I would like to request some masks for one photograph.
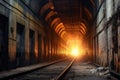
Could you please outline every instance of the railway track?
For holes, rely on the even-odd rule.
[[[68,72],[73,63],[75,59],[76,58],[72,59],[71,59],[63,61],[50,65],[46,67],[46,66],[42,68],[32,71],[31,72],[19,75],[13,77],[8,79],[9,80],[62,80],[67,72]]]
[[[66,74],[69,70],[74,62],[75,58],[70,62],[71,63],[67,66],[66,67],[66,68],[57,76],[55,80],[62,80],[65,76]]]
[[[95,68],[95,66],[89,63],[81,62],[75,58],[74,59],[70,58],[72,59],[66,59],[61,61],[61,60],[59,61],[46,66],[44,66],[38,69],[35,69],[29,72],[18,75],[14,75],[14,76],[3,79],[0,79],[1,80],[118,80],[114,78],[108,79],[104,76],[100,76],[93,74],[90,73],[90,69]]]

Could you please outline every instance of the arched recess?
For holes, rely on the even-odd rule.
[[[93,18],[91,13],[89,9],[85,7],[84,8],[85,13],[87,17],[87,18],[89,21],[93,19],[91,18]]]
[[[54,10],[54,7],[52,2],[49,2],[47,3],[43,6],[42,7],[40,11],[40,15],[44,15],[42,14],[49,8]]]
[[[56,14],[54,15],[52,15],[48,20],[48,22],[51,26],[51,22],[52,23],[54,19],[58,18],[58,15]]]
[[[52,2],[52,0],[44,0],[46,1],[42,0],[41,1],[40,8],[39,12],[42,17],[50,26],[51,27],[53,28],[58,35],[64,37],[62,36],[66,34],[65,27],[61,21],[61,19],[59,17],[57,12],[55,11],[54,6]]]
[[[63,28],[61,28],[58,33],[59,36],[64,30],[65,32],[65,29]]]
[[[55,27],[55,30],[57,33],[60,28],[64,28],[64,26],[62,22],[60,23]]]
[[[87,28],[85,24],[83,23],[85,22],[81,22],[80,24],[86,31]]]
[[[86,29],[81,25],[80,24],[79,29],[85,34],[86,33]]]
[[[64,37],[63,36],[66,32],[64,29],[63,32],[62,30],[60,34],[59,32],[60,37]]]
[[[79,31],[82,35],[83,37],[85,34],[86,33],[82,31],[84,30],[79,29]]]
[[[53,11],[50,11],[45,18],[45,21],[49,22],[48,21],[48,20],[51,16],[56,15],[57,15],[57,12]]]
[[[61,22],[60,18],[56,18],[51,22],[50,26],[53,27],[54,30],[56,26],[61,23]]]
[[[82,25],[86,31],[86,33],[88,29],[88,25],[87,20],[83,19],[82,19],[80,23],[80,25]]]
[[[44,11],[42,15],[41,15],[43,18],[44,20],[45,18],[49,12],[54,11],[54,9],[49,8],[45,11]]]
[[[65,30],[65,27],[64,26],[60,26],[56,31],[58,33],[58,35],[61,30]]]

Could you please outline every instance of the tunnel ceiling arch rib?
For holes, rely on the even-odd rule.
[[[43,19],[48,23],[50,27],[54,29],[55,31],[59,36],[65,38],[62,36],[69,36],[69,32],[70,34],[75,32],[76,31],[79,33],[77,34],[81,34],[80,37],[81,35],[84,36],[86,34],[89,28],[90,23],[93,21],[93,8],[97,7],[96,6],[95,0],[31,0],[31,2],[36,2],[37,6],[37,8],[39,8],[39,11],[38,12]],[[38,6],[39,3],[39,7]]]
[[[61,23],[61,22],[60,18],[55,18],[51,23],[51,25],[50,26],[54,28],[52,29],[55,29],[57,25]]]
[[[88,30],[90,26],[87,25],[90,25],[93,20],[93,10],[94,12],[93,8],[97,7],[96,6],[95,0],[53,0],[54,7],[56,11],[57,11],[59,16],[60,16],[61,20],[63,23],[67,32],[74,35],[74,31],[76,33],[77,31],[79,35],[80,34],[81,37],[86,35]]]
[[[48,9],[53,9],[54,11],[54,7],[52,3],[50,2],[49,2],[43,6],[40,11],[40,13],[42,16],[44,12]]]
[[[57,30],[62,27],[64,28],[64,26],[62,22],[60,23],[55,27],[55,31],[59,31]]]
[[[65,28],[65,27],[61,21],[60,17],[58,15],[57,11],[55,11],[54,6],[51,0],[48,0],[44,1],[48,3],[44,3],[44,6],[43,3],[41,9],[40,7],[40,12],[39,10],[41,17],[42,15],[44,19],[50,26],[50,28],[51,26],[60,37],[62,35],[60,34],[64,35],[66,33]],[[63,33],[61,33],[62,31]]]

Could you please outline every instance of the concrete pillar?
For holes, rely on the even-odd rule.
[[[29,29],[30,23],[29,25],[29,20],[27,21],[25,21],[25,58],[27,66],[29,63],[30,58],[29,51]]]
[[[45,41],[43,36],[42,38],[41,44],[42,48],[41,59],[41,61],[45,61],[44,60],[45,48]]]
[[[14,63],[15,65],[16,53],[16,18],[15,13],[11,12],[10,11],[9,18],[9,32],[8,36],[9,40],[7,41],[9,41],[8,46],[9,50],[8,48],[9,57],[10,65],[11,68],[15,67]]]
[[[38,61],[38,33],[39,32],[35,31],[35,57],[37,63]],[[35,27],[35,26],[34,25],[34,27]],[[37,26],[36,25],[36,27],[37,27]]]

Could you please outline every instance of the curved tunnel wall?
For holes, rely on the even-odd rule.
[[[54,29],[55,31],[62,39],[67,40],[69,35],[69,32],[67,32],[67,28],[65,27],[58,14],[54,7],[53,2],[50,0],[43,0],[45,1],[41,0],[39,12],[40,16],[42,16],[43,19],[48,23],[50,27]],[[81,37],[85,36],[85,34],[87,33],[87,29],[86,25],[87,27],[86,22],[85,24],[83,20],[83,22],[81,21],[78,27],[76,25],[75,30],[78,30],[81,35]],[[88,16],[92,16],[88,13],[90,11],[86,10],[88,12],[85,14],[88,14]],[[74,31],[74,29],[72,30],[71,28],[70,31]]]
[[[43,4],[40,10],[40,14],[44,19],[50,26],[51,27],[54,29],[57,34],[61,37],[63,37],[64,34],[66,34],[66,31],[64,26],[60,18],[59,17],[57,12],[55,11],[53,3],[51,1],[47,0],[46,2],[48,3],[44,3],[44,6]]]

